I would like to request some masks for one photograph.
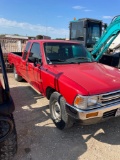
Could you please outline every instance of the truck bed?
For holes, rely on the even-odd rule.
[[[22,56],[22,52],[11,52],[9,53],[8,54],[8,61],[10,66],[12,66],[15,62],[20,63]]]

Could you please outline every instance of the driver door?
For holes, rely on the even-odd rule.
[[[27,63],[28,67],[27,66],[28,70],[28,73],[29,83],[38,91],[42,93],[43,92],[42,85],[41,80],[42,82],[41,77],[41,67],[40,69],[41,65],[41,57],[40,44],[36,42],[35,41],[32,45],[28,59],[28,65]]]

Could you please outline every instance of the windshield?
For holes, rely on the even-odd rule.
[[[53,42],[46,42],[48,43],[44,43],[44,49],[46,57],[47,63],[50,64],[62,64],[77,63],[92,62],[93,60],[91,55],[85,48],[82,44],[72,43]]]
[[[88,25],[87,38],[87,43],[91,43],[94,44],[99,40],[101,33],[101,25],[99,24],[97,24],[89,22]]]

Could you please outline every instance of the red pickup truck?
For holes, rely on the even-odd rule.
[[[46,97],[50,100],[49,105],[51,117],[57,128],[62,129],[72,126],[75,121],[78,120],[83,124],[91,124],[99,122],[107,119],[112,117],[116,117],[120,115],[120,71],[115,68],[95,62],[93,58],[87,50],[79,42],[55,40],[31,40],[27,42],[27,43],[23,53],[8,53],[8,60],[14,69],[14,76],[17,81],[24,79],[33,86],[36,90],[40,92]]]

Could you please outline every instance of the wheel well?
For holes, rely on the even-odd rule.
[[[47,87],[46,92],[46,96],[48,100],[49,100],[52,93],[55,92],[55,89],[51,88],[52,87]]]

